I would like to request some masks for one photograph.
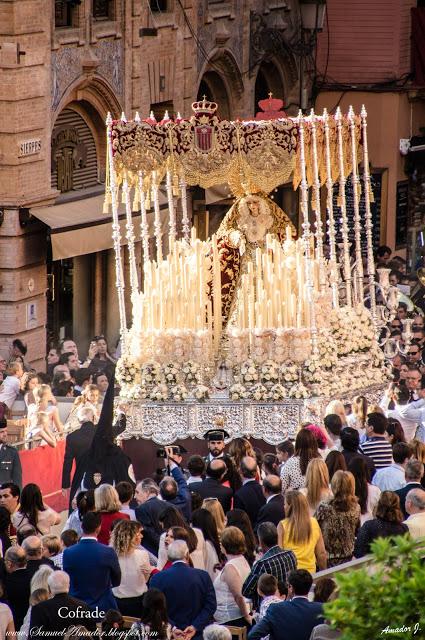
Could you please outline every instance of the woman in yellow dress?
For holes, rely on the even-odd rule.
[[[287,550],[292,550],[297,558],[297,569],[305,569],[312,573],[316,572],[316,566],[321,570],[325,569],[327,565],[327,555],[321,531],[318,523],[316,519],[310,515],[309,506],[306,498],[299,490],[293,490],[285,493],[285,510],[286,518],[279,523],[278,528],[278,545]]]

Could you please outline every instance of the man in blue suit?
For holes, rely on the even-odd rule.
[[[186,542],[177,539],[168,546],[168,559],[173,563],[171,567],[154,575],[150,582],[150,587],[158,589],[164,593],[167,603],[169,622],[179,630],[184,632],[185,640],[201,639],[203,630],[213,619],[213,615],[216,609],[216,598],[214,588],[209,574],[205,571],[193,568],[188,565],[189,551]]]
[[[100,531],[101,523],[101,517],[99,513],[89,512],[83,516],[82,525],[83,534],[78,544],[66,549],[63,554],[63,570],[69,574],[71,582],[70,595],[83,601],[93,610],[98,611],[98,622],[110,608],[117,609],[117,604],[112,592],[112,587],[118,586],[121,581],[121,571],[115,550],[98,542],[97,537]]]
[[[179,509],[186,520],[188,524],[191,519],[191,495],[186,480],[180,467],[182,460],[181,454],[173,451],[173,447],[165,447],[165,451],[167,455],[167,462],[171,475],[164,477],[159,486],[162,500],[174,506]]]
[[[309,640],[313,628],[324,621],[322,603],[309,602],[308,595],[313,582],[311,574],[307,570],[299,569],[291,572],[288,578],[288,596],[289,600],[279,603],[270,605],[264,617],[253,628],[248,635],[248,640],[256,640],[270,634],[270,640]]]

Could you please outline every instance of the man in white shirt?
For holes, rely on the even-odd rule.
[[[425,378],[421,383],[421,388],[418,392],[419,396],[419,400],[411,402],[407,405],[407,409],[405,413],[406,418],[414,421],[418,424],[418,428],[416,433],[415,438],[421,440],[419,441],[425,442]]]
[[[385,393],[380,405],[385,412],[387,418],[392,418],[399,421],[403,429],[405,435],[406,441],[410,441],[414,438],[417,427],[417,421],[408,418],[410,394],[406,387],[402,386],[393,388],[392,384],[386,393]],[[391,398],[395,404],[394,409],[390,410],[387,408]]]
[[[417,539],[425,537],[425,491],[421,489],[418,488],[410,490],[406,497],[406,510],[410,517],[405,522],[409,529],[410,534],[413,539]]]
[[[12,362],[7,369],[7,375],[0,387],[0,418],[5,417],[6,411],[11,409],[20,391],[20,380],[23,374],[23,369],[21,363],[17,362]]]
[[[393,456],[394,462],[388,466],[378,470],[373,477],[372,484],[379,487],[381,491],[395,491],[404,487],[406,483],[405,476],[405,470],[407,463],[411,457],[411,451],[409,447],[406,443],[396,443],[393,447]]]

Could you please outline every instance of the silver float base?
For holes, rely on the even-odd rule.
[[[294,438],[301,424],[307,421],[321,423],[329,399],[320,397],[305,399],[288,399],[278,402],[231,401],[223,398],[212,398],[203,403],[188,400],[180,403],[159,403],[140,401],[117,400],[127,405],[127,429],[119,438],[125,439],[138,438],[149,439],[160,445],[168,445],[180,439],[193,438],[202,439],[205,432],[214,426],[214,418],[218,415],[223,415],[225,419],[225,428],[231,439],[238,437],[253,437],[274,445],[288,438]],[[378,403],[382,396],[384,387],[380,385],[361,390],[356,390],[356,395],[365,395],[369,403]]]

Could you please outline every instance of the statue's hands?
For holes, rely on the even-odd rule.
[[[245,253],[246,247],[246,241],[244,236],[239,230],[235,230],[230,232],[229,237],[229,241],[230,245],[234,248],[238,248],[241,256]]]

